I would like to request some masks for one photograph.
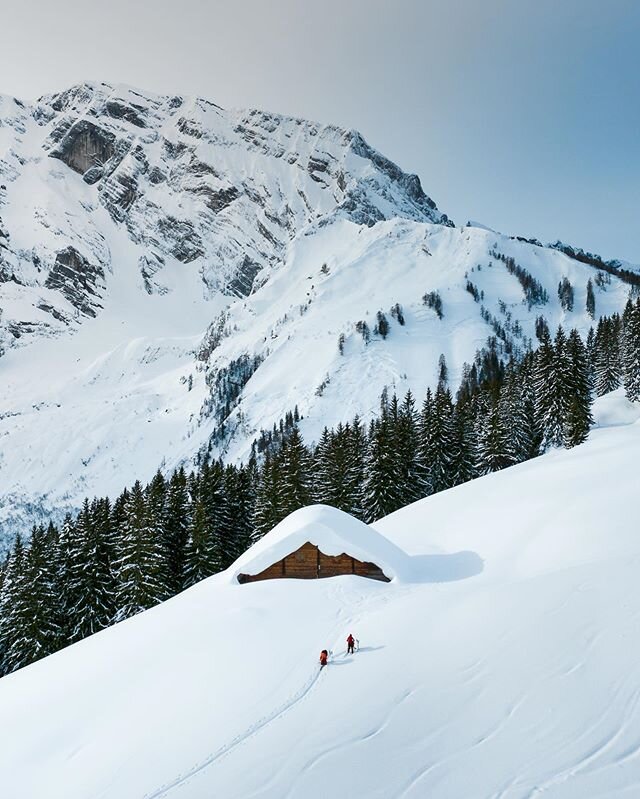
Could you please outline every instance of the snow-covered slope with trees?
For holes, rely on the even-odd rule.
[[[205,451],[236,460],[247,459],[254,438],[298,406],[306,441],[317,441],[324,425],[372,414],[385,385],[401,394],[410,386],[418,398],[437,381],[439,356],[444,353],[452,385],[487,337],[497,335],[503,348],[516,351],[535,339],[535,320],[542,314],[552,330],[560,322],[585,334],[594,317],[621,311],[630,289],[624,280],[557,250],[507,238],[482,227],[454,228],[422,190],[420,183],[367,145],[358,132],[257,111],[227,111],[199,98],[155,96],[122,86],[84,84],[31,104],[0,97],[0,372],[3,384],[0,412],[1,526],[10,532],[56,509],[77,508],[85,495],[117,493],[136,479],[148,480],[159,466],[169,469]],[[591,278],[595,305],[588,310],[587,287]],[[571,284],[558,294],[561,279]]]
[[[203,797],[325,797],[338,791],[357,797],[459,797],[521,799],[528,797],[628,797],[640,791],[640,689],[638,640],[640,542],[634,522],[637,497],[636,467],[640,453],[638,410],[617,393],[597,401],[597,427],[586,444],[569,451],[557,451],[422,500],[377,523],[376,529],[411,556],[413,578],[383,584],[351,576],[315,581],[277,580],[238,586],[229,572],[210,578],[172,600],[0,680],[0,714],[3,732],[0,764],[5,794],[32,799]],[[360,652],[345,657],[344,640],[350,631],[360,640]],[[316,657],[323,646],[334,651],[329,666],[319,673]],[[296,526],[318,522],[299,511]],[[337,513],[332,522],[340,536],[341,515]],[[603,475],[617,475],[603,489]]]

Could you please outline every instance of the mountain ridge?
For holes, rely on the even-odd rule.
[[[305,439],[317,442],[324,425],[373,414],[383,387],[419,395],[436,383],[439,356],[445,354],[452,387],[488,336],[497,336],[505,352],[534,341],[537,316],[586,332],[600,315],[621,311],[630,289],[621,275],[604,273],[596,288],[595,321],[585,309],[586,286],[601,272],[558,251],[479,228],[456,228],[423,191],[421,182],[369,147],[358,132],[261,111],[225,111],[207,100],[142,93],[128,87],[88,82],[44,97],[31,106],[9,98],[0,98],[0,361],[6,388],[0,407],[0,432],[5,444],[0,469],[5,488],[0,517],[7,530],[77,507],[85,495],[119,493],[123,486],[207,454],[246,461],[253,439],[299,405]],[[531,304],[517,276],[495,254],[510,258],[544,289],[548,301]],[[575,289],[575,308],[567,312],[557,296],[558,281],[567,278]],[[388,324],[388,335],[377,334],[381,313]]]

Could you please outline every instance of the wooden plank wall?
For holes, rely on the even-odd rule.
[[[337,556],[329,556],[321,552],[317,546],[307,542],[297,550],[279,561],[271,565],[257,575],[240,574],[237,580],[241,583],[280,578],[313,579],[352,574],[386,582],[390,581],[376,564],[368,562],[362,562],[344,553]]]

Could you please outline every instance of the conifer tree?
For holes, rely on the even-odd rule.
[[[566,356],[566,337],[563,330],[560,326],[553,343],[548,339],[543,340],[537,352],[534,374],[535,389],[538,400],[538,425],[542,439],[542,449],[562,446],[564,442],[564,425],[568,407],[568,366]]]
[[[603,317],[599,321],[595,338],[594,349],[594,371],[595,389],[598,396],[602,396],[620,387],[622,376],[622,367],[620,353],[620,340],[621,322],[619,316],[615,314],[611,318]]]
[[[503,469],[513,464],[515,460],[507,426],[505,422],[505,404],[500,402],[499,398],[487,391],[480,404],[481,411],[478,419],[477,466],[479,474],[486,474]]]
[[[163,578],[163,548],[161,539],[155,533],[142,486],[138,480],[129,493],[124,512],[124,520],[121,528],[116,561],[114,565],[118,581],[116,601],[116,620],[123,620],[155,605],[166,597],[165,582]]]
[[[253,520],[253,530],[252,541],[256,541],[267,533],[281,521],[283,517],[281,510],[279,486],[280,474],[280,455],[272,454],[267,450],[263,464],[260,469]]]
[[[252,524],[255,501],[256,466],[254,461],[247,466],[236,468],[229,466],[225,469],[225,493],[227,501],[228,513],[226,523],[228,527],[223,532],[227,545],[227,559],[223,565],[225,569],[240,556],[251,545],[252,531]]]
[[[292,512],[313,502],[313,497],[311,481],[311,459],[296,425],[282,448],[280,475],[278,487],[278,500],[280,512],[283,518]]]
[[[589,279],[587,284],[586,305],[586,309],[591,319],[595,319],[595,296],[591,279]]]
[[[400,493],[398,488],[399,466],[399,461],[395,447],[390,435],[390,419],[386,408],[382,417],[371,424],[369,433],[364,465],[363,498],[363,513],[365,522],[370,523],[398,509],[401,505]]]
[[[60,631],[57,622],[59,618],[57,599],[54,591],[53,554],[46,546],[46,533],[42,527],[34,527],[31,535],[30,544],[21,557],[22,568],[17,572],[10,590],[10,605],[6,622],[11,628],[5,654],[5,667],[8,672],[18,669],[56,651],[61,646]]]
[[[399,470],[398,478],[401,507],[413,502],[422,497],[418,460],[418,417],[415,407],[415,401],[410,390],[406,394],[402,404],[399,409],[395,425],[395,438],[399,462],[398,466]]]
[[[74,537],[71,542],[69,575],[66,590],[67,619],[70,624],[68,639],[70,643],[81,640],[85,637],[109,626],[116,610],[108,543],[103,537],[101,528],[95,522],[86,499],[82,510],[75,525]]]
[[[458,485],[478,476],[477,467],[477,442],[474,427],[473,407],[470,403],[456,402],[453,412],[452,423],[453,434],[451,456],[451,485]]]
[[[420,441],[418,449],[418,459],[426,479],[427,495],[447,489],[453,485],[452,457],[454,444],[453,413],[451,394],[443,385],[439,385],[433,398],[430,410],[423,406],[423,412],[420,424]]]
[[[15,662],[15,649],[20,636],[20,618],[17,612],[17,601],[20,593],[23,589],[25,553],[21,537],[18,533],[15,539],[13,547],[4,567],[2,589],[0,593],[0,676],[10,673],[14,669],[20,664]]]
[[[192,519],[192,507],[187,485],[187,477],[182,466],[170,478],[166,494],[164,524],[163,528],[166,563],[166,578],[170,595],[181,591],[185,584],[185,567],[186,547],[189,535],[189,530]]]
[[[345,446],[345,456],[346,460],[342,499],[342,509],[359,519],[364,519],[363,491],[365,466],[365,456],[367,445],[366,433],[360,419],[357,415],[351,424],[346,425],[344,430]]]
[[[220,570],[220,562],[206,505],[206,500],[198,490],[193,500],[193,509],[185,552],[185,587],[191,586],[210,576]]]
[[[633,402],[640,400],[640,297],[634,304],[629,301],[629,307],[624,325],[623,342],[623,378],[625,393],[628,399]]]
[[[591,414],[592,396],[592,384],[587,353],[586,349],[577,330],[573,329],[568,338],[566,348],[566,353],[568,364],[568,395],[567,410],[564,428],[564,445],[568,448],[581,444],[586,440],[593,421]]]
[[[516,366],[516,376],[510,399],[510,410],[511,418],[509,422],[511,434],[511,444],[515,462],[522,462],[538,456],[542,441],[537,421],[537,400],[534,377],[535,369],[535,355],[530,352],[525,354],[522,361]]]

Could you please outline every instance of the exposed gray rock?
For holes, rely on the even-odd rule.
[[[152,252],[147,255],[141,256],[139,260],[139,265],[145,288],[148,294],[166,294],[168,290],[165,286],[159,285],[154,279],[155,275],[161,270],[165,263],[165,259],[157,253]]]
[[[143,128],[147,126],[144,118],[145,110],[142,106],[131,104],[126,104],[118,100],[111,99],[106,102],[105,108],[109,116],[118,119],[124,119],[138,127]]]
[[[111,159],[115,151],[115,134],[87,120],[81,120],[70,126],[68,130],[62,137],[58,146],[49,153],[50,157],[59,159],[76,172],[83,175],[89,170],[96,167],[101,168]]]
[[[14,250],[6,227],[0,224],[0,282],[16,281],[26,291],[5,290],[20,319],[23,300],[33,290],[33,306],[51,317],[51,325],[66,325],[67,298],[83,316],[96,314],[113,257],[108,244],[117,240],[117,257],[130,268],[138,266],[145,292],[164,293],[175,283],[162,275],[172,257],[186,264],[196,262],[205,295],[248,296],[287,256],[288,246],[297,235],[307,235],[340,217],[368,227],[394,215],[422,222],[449,223],[422,189],[417,176],[409,175],[368,145],[357,132],[256,110],[229,112],[203,99],[152,95],[102,83],[86,83],[43,98],[31,106],[0,97],[0,125],[10,131],[5,148],[0,154],[0,210],[12,202],[12,185],[20,178],[26,165],[45,153],[58,161],[45,161],[41,182],[33,193],[33,241],[24,241],[24,231],[16,232]],[[80,175],[91,188],[78,192],[77,183],[66,174],[67,168]],[[52,293],[43,298],[41,286],[60,292],[59,307]],[[5,341],[6,319],[0,321],[0,344]],[[115,239],[108,225],[122,226]]]
[[[87,316],[95,317],[97,308],[101,307],[99,301],[100,291],[104,289],[104,271],[101,267],[90,264],[88,260],[73,247],[69,247],[57,253],[54,265],[45,283],[46,288],[59,290],[81,313]]]
[[[168,246],[169,252],[181,262],[188,263],[203,255],[204,251],[202,239],[196,232],[192,223],[169,216],[158,220],[158,232]]]
[[[229,284],[227,289],[227,293],[237,296],[248,296],[252,290],[256,276],[261,270],[261,266],[246,255],[237,269],[236,275]]]

